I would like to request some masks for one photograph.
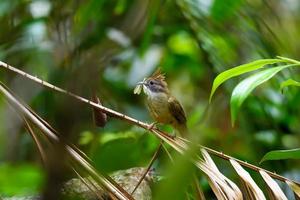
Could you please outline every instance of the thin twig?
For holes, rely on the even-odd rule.
[[[37,137],[37,136],[34,132],[32,128],[29,123],[25,117],[22,117],[25,125],[25,127],[32,137],[34,141],[36,144],[41,156],[43,164],[46,165],[47,161],[45,153],[40,142]]]
[[[22,120],[24,122],[24,126],[25,128],[29,133],[33,139],[35,143],[37,146],[39,152],[41,156],[42,162],[45,166],[46,164],[46,158],[45,153],[40,142],[39,141],[35,133],[29,123],[25,116],[16,110],[14,109],[13,105],[12,105],[8,103],[9,107],[11,110],[12,111],[16,113],[20,120]],[[0,83],[1,85],[1,81]]]
[[[139,180],[135,187],[131,193],[132,196],[136,190],[144,179],[148,173],[154,162],[157,158],[162,147],[162,141],[161,141],[157,149],[151,159],[149,164],[148,165],[147,169],[145,171]]]
[[[166,142],[170,145],[176,150],[181,153],[184,153],[188,144],[187,140],[183,140],[182,138],[178,137],[174,138],[170,136],[170,135],[155,128],[151,129],[151,125],[138,120],[118,112],[106,107],[93,102],[87,99],[77,95],[68,91],[55,86],[49,83],[29,74],[24,72],[5,63],[0,60],[0,66],[23,76],[31,80],[40,84],[45,87],[49,88],[63,94],[65,94],[78,100],[89,105],[99,109],[108,114],[117,118],[127,121],[132,124],[136,125],[147,130],[148,130],[162,140]],[[272,177],[281,181],[291,181],[299,185],[300,183],[286,178],[277,174],[261,168],[248,163],[237,159],[227,155],[204,146],[201,146],[209,152],[223,159],[227,160],[232,159],[236,161],[240,164],[255,171],[259,172],[259,170],[263,170],[267,173]],[[181,147],[184,146],[184,148]]]
[[[144,128],[150,128],[150,125],[142,122],[135,119],[113,110],[105,107],[87,99],[77,95],[68,91],[55,86],[49,83],[29,74],[11,66],[1,61],[0,62],[0,66],[14,72],[42,85],[43,86],[72,97],[84,103],[86,103],[94,107],[99,109],[108,114],[115,117],[123,119],[136,124]]]
[[[165,151],[171,162],[174,163],[174,160],[172,156],[164,144],[162,144],[163,148]]]
[[[200,185],[199,184],[196,174],[193,179],[194,183],[193,182],[195,193],[197,194],[196,199],[199,200],[205,200],[205,197]]]
[[[87,188],[91,191],[101,200],[103,200],[103,198],[101,194],[101,192],[100,194],[96,185],[92,183],[91,182],[90,180],[86,179],[80,175],[78,171],[74,168],[72,168],[73,170],[82,182],[85,186],[86,185]]]

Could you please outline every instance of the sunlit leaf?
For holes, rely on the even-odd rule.
[[[261,161],[262,162],[266,161],[267,160],[274,160],[291,159],[300,159],[300,148],[296,148],[298,149],[283,150],[279,150],[271,151],[264,155],[264,156]]]
[[[94,134],[93,133],[88,131],[84,131],[81,135],[79,139],[79,144],[82,145],[86,145],[93,141],[94,137]]]
[[[229,79],[233,77],[238,76],[242,74],[256,70],[263,67],[263,66],[280,62],[285,62],[285,61],[278,59],[263,59],[259,60],[256,60],[256,61],[245,64],[232,68],[221,73],[215,78],[213,84],[210,96],[210,102],[213,96],[213,95],[218,87],[223,83]]]
[[[289,58],[281,56],[278,56],[276,57],[288,63],[293,64],[300,64],[300,62],[294,59]]]
[[[289,67],[294,66],[296,65],[285,65],[283,66],[275,67],[263,70],[245,79],[237,85],[234,89],[232,93],[230,105],[231,107],[231,115],[232,125],[234,125],[239,109],[244,101],[253,90],[258,86],[272,78],[273,76],[283,69]]]
[[[114,9],[114,13],[116,13],[118,15],[122,14],[125,10],[126,8],[126,0],[119,0],[119,2],[118,0]]]
[[[199,50],[197,46],[197,43],[194,38],[187,33],[182,31],[172,35],[168,40],[168,45],[173,52],[177,54],[186,55],[193,57],[194,56],[198,54]]]
[[[290,86],[295,86],[300,87],[300,82],[296,81],[292,79],[289,79],[285,81],[280,84],[280,89],[282,92],[284,88]]]
[[[107,143],[115,140],[124,139],[139,139],[140,137],[140,135],[135,132],[131,131],[125,131],[123,132],[107,132],[101,133],[102,135],[99,141],[101,145],[103,145]]]

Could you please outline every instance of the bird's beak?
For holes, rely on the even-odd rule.
[[[146,83],[143,81],[139,82],[138,81],[138,85],[144,85]]]

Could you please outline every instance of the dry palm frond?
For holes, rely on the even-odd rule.
[[[125,190],[116,184],[113,180],[106,176],[98,173],[90,164],[87,160],[82,157],[75,149],[68,145],[66,145],[65,148],[70,157],[70,162],[78,165],[97,182],[111,194],[119,199],[125,199],[123,200],[133,199]],[[27,119],[42,131],[48,139],[54,142],[61,142],[58,136],[50,129],[44,124],[44,121],[42,121],[34,115],[32,110],[28,110],[26,106],[21,103],[0,83],[0,91],[8,102],[19,112],[23,114],[26,119]]]
[[[204,160],[198,156],[197,159],[193,159],[192,161],[199,169],[205,173],[209,181],[211,187],[215,194],[218,199],[231,200],[241,200],[242,198],[242,194],[238,187],[231,181],[226,177],[219,171],[207,152],[203,149],[202,152],[204,159]],[[187,151],[189,146],[183,140],[178,137],[179,138],[172,138],[163,134],[163,133],[157,130],[154,131],[158,134],[159,138],[160,137],[176,150],[180,153],[183,154]]]
[[[286,181],[286,182],[293,191],[297,199],[300,199],[300,186],[297,184],[291,181]]]
[[[231,199],[235,200],[235,199],[239,200],[243,199],[242,194],[238,187],[230,180],[220,172],[215,164],[209,155],[206,150],[202,149],[201,150],[204,160],[202,163],[202,169],[207,176],[209,183],[218,199]]]
[[[14,72],[55,91],[69,96],[96,109],[98,109],[107,114],[125,121],[131,124],[144,128],[169,145],[180,154],[184,154],[188,149],[191,143],[187,140],[178,137],[174,138],[163,132],[155,128],[150,130],[151,125],[140,121],[91,101],[87,99],[55,86],[36,77],[26,73],[5,63],[0,61],[0,66]],[[207,147],[201,146],[203,148],[209,153],[217,156],[225,160],[230,161],[249,189],[245,191],[253,193],[253,199],[265,199],[265,198],[262,192],[256,185],[248,173],[239,165],[241,165],[257,172],[263,170],[269,175],[274,178],[287,183],[293,190],[298,197],[300,197],[300,189],[296,182],[279,175],[263,169],[254,165],[242,161]],[[204,153],[205,160],[199,157],[191,161],[208,176],[214,188],[214,191],[218,197],[218,199],[240,199],[241,197],[239,190],[235,184],[227,179],[223,174],[218,171],[212,160],[207,157],[208,153]],[[109,178],[98,175],[81,152],[70,144],[67,148],[73,159],[74,160],[94,175],[94,178],[103,184],[105,188],[112,192],[115,192],[122,199],[131,198],[125,193],[121,193],[122,189],[117,187]],[[55,131],[42,119],[27,107],[14,100],[4,87],[0,87],[1,92],[17,107],[21,110],[28,119],[45,133],[48,137],[57,142],[59,141]]]
[[[245,191],[244,190],[246,198],[246,199],[255,200],[262,200],[266,199],[262,191],[257,185],[248,172],[242,168],[242,166],[234,160],[230,160],[230,162],[240,178],[241,178],[242,185]]]
[[[269,196],[271,200],[288,200],[287,198],[279,186],[276,182],[276,181],[271,178],[265,171],[261,170],[259,172],[267,185],[268,193],[269,191]]]

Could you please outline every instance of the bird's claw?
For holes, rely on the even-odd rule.
[[[152,122],[148,128],[148,130],[152,130],[152,129],[156,128],[156,126],[157,122],[153,122],[153,124]]]
[[[171,138],[172,139],[176,139],[177,138],[175,134],[168,134],[167,136]]]

